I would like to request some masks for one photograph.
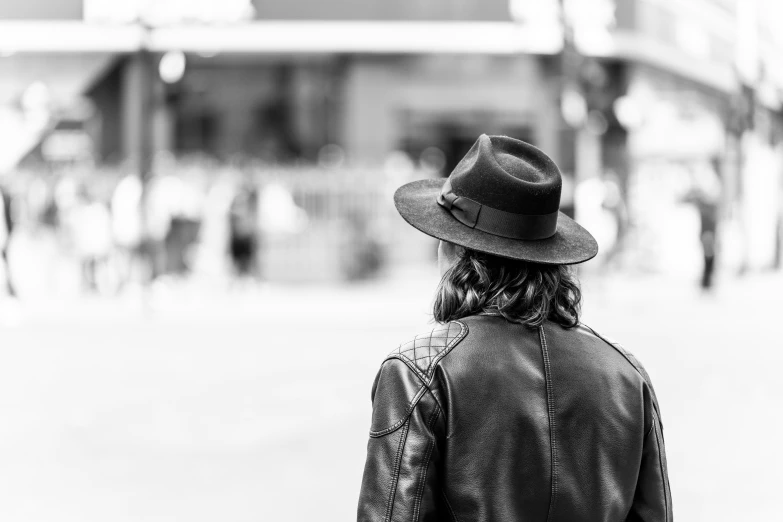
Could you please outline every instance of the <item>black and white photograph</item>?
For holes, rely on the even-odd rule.
[[[783,318],[783,1],[760,0],[0,0],[0,521],[15,522],[740,522],[783,520],[779,498],[783,485],[783,337],[776,323]]]

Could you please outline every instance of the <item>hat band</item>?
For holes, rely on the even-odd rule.
[[[554,235],[557,228],[558,211],[547,214],[537,215],[516,214],[489,207],[466,197],[456,195],[452,190],[451,180],[447,179],[437,199],[437,203],[449,211],[453,217],[468,227],[483,231],[493,235],[514,239],[533,240],[545,239]]]

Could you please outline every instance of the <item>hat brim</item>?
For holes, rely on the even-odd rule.
[[[585,262],[595,257],[598,251],[598,244],[589,232],[564,213],[559,212],[556,233],[550,238],[538,240],[520,240],[493,235],[483,231],[471,228],[458,221],[444,208],[437,203],[436,199],[445,182],[444,178],[420,180],[405,184],[396,191],[394,197],[395,206],[400,214],[409,224],[427,235],[471,249],[488,253],[502,257],[544,264],[559,265],[567,265]]]

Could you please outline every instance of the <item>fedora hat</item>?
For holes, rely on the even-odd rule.
[[[559,210],[562,183],[561,174],[554,161],[539,149],[525,142],[505,136],[488,136],[483,133],[446,179],[426,179],[405,184],[396,191],[394,199],[397,210],[410,225],[433,237],[471,249],[503,257],[545,264],[575,264],[589,260],[597,254],[598,245],[590,233]]]

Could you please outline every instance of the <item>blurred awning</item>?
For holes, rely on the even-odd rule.
[[[182,24],[145,28],[139,24],[104,24],[75,21],[0,21],[0,57],[14,53],[87,53],[94,52],[127,53],[145,49],[157,52],[176,50],[208,54],[227,53],[264,54],[418,54],[438,53],[511,55],[516,54],[552,55],[562,50],[562,34],[557,28],[532,26],[513,22],[452,22],[368,21],[285,21],[265,20],[222,24]],[[587,46],[579,49],[586,55],[646,63],[723,92],[737,91],[738,83],[733,63],[692,55],[684,50],[635,31],[618,30],[611,32],[597,47]],[[770,69],[775,72],[783,67],[776,62]],[[783,77],[773,75],[776,83],[783,82]]]
[[[32,53],[16,53],[0,57],[0,143],[0,173],[11,168],[35,147],[54,126],[59,109],[70,108],[85,92],[114,62],[117,53],[97,52],[83,53],[36,52]]]
[[[559,52],[562,41],[557,33],[531,30],[510,22],[307,22],[270,21],[212,27],[182,26],[157,28],[150,34],[149,47],[154,50],[176,49],[199,52],[282,53],[373,53],[396,54],[452,53],[500,54],[524,53],[549,55]]]
[[[560,34],[542,30],[537,31],[509,22],[382,22],[264,21],[218,25],[182,25],[158,27],[146,30],[138,25],[105,25],[71,21],[20,22],[14,21],[0,21],[0,54],[12,52],[132,52],[144,48],[154,51],[181,50],[187,52],[286,53],[372,53],[403,54],[412,53],[553,54],[561,50]]]
[[[37,82],[45,84],[52,100],[66,102],[82,94],[112,63],[117,54],[102,52],[60,54],[54,52],[14,54],[0,59],[0,105],[15,102],[29,86]]]
[[[80,21],[20,21],[12,20],[10,21],[0,21],[0,56],[16,53],[70,53],[115,52],[132,52],[139,49],[143,40],[144,31],[139,25],[112,25],[87,23]]]

